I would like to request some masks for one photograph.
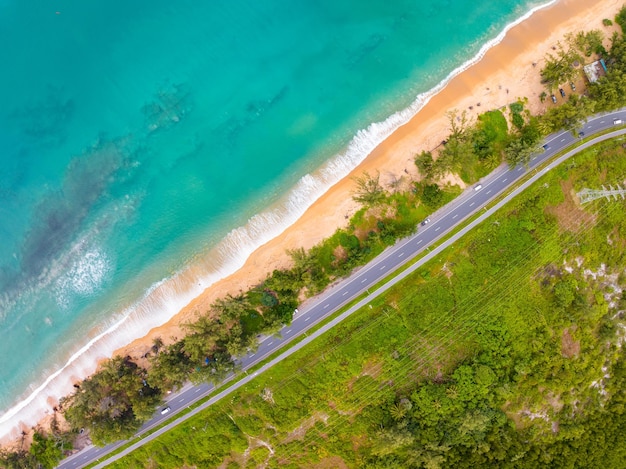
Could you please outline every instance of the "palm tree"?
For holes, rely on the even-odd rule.
[[[391,416],[394,420],[398,421],[402,420],[405,416],[407,411],[406,407],[398,403],[396,403],[391,406],[389,410]]]

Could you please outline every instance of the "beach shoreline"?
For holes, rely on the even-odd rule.
[[[348,218],[359,208],[350,195],[354,186],[353,179],[366,171],[373,174],[379,171],[384,185],[402,177],[418,178],[413,159],[418,152],[435,150],[449,134],[449,123],[446,113],[450,111],[466,112],[469,119],[474,120],[478,114],[505,106],[521,98],[527,98],[526,108],[534,114],[542,113],[548,105],[549,99],[542,103],[538,97],[544,89],[540,82],[539,72],[546,54],[554,51],[552,47],[568,32],[595,29],[603,30],[607,39],[613,30],[602,25],[602,18],[613,19],[623,2],[616,0],[560,0],[537,11],[528,18],[509,30],[502,41],[490,48],[480,60],[451,79],[443,89],[431,97],[428,103],[373,150],[363,162],[321,196],[298,220],[281,234],[255,250],[241,269],[211,286],[163,326],[154,329],[146,336],[116,351],[116,354],[140,359],[151,348],[154,338],[183,337],[182,326],[207,310],[215,299],[246,290],[262,281],[272,270],[288,267],[291,261],[286,251],[301,247],[308,249],[334,233],[337,229],[345,226]],[[453,178],[454,183],[463,183],[457,178]]]
[[[463,112],[472,120],[480,113],[505,106],[521,98],[528,98],[527,108],[534,114],[542,112],[548,104],[540,102],[539,95],[544,90],[539,81],[539,73],[545,56],[567,32],[595,29],[600,29],[609,37],[612,30],[602,25],[602,18],[612,19],[623,3],[615,0],[559,0],[553,4],[535,12],[527,19],[510,29],[502,40],[488,50],[480,60],[451,79],[437,94],[433,95],[425,106],[406,123],[398,128],[369,154],[365,160],[324,194],[293,224],[281,234],[255,250],[238,271],[210,286],[164,325],[154,328],[145,336],[117,350],[114,355],[129,356],[143,364],[155,338],[160,337],[167,344],[184,335],[183,325],[206,311],[217,298],[247,290],[260,282],[275,269],[288,267],[291,262],[286,250],[302,247],[307,250],[346,224],[348,219],[359,207],[349,196],[354,186],[352,179],[366,171],[372,174],[379,171],[384,185],[401,178],[418,178],[413,158],[418,152],[434,150],[448,134],[449,123],[446,113],[454,109]]]

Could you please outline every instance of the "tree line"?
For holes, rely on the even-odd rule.
[[[576,165],[555,168],[503,209],[416,272],[307,347],[307,351],[281,363],[226,399],[115,464],[112,468],[141,467],[148,460],[162,468],[189,467],[292,467],[341,466],[374,468],[437,467],[622,467],[624,452],[624,372],[623,345],[626,305],[625,239],[626,223],[622,202],[599,201],[584,209],[571,202],[572,188],[599,185],[607,174],[626,175],[625,151],[620,141],[608,141],[581,152],[571,161]],[[272,450],[254,448],[256,440],[265,442]]]

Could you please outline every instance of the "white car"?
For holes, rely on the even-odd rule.
[[[474,191],[478,191],[482,189],[482,184],[476,184],[478,185],[474,186]]]
[[[172,409],[169,406],[165,407],[165,408],[161,410],[161,414],[164,415],[170,412],[171,410]]]

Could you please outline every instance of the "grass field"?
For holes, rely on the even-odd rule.
[[[620,140],[592,147],[551,172],[504,209],[417,272],[290,359],[273,368],[230,397],[111,466],[116,468],[247,467],[405,467],[410,456],[415,467],[446,467],[460,462],[517,461],[512,467],[533,467],[542,453],[541,448],[576,441],[574,426],[584,433],[587,420],[610,401],[614,384],[605,378],[621,359],[618,346],[622,320],[617,311],[625,307],[620,288],[626,288],[624,256],[626,244],[626,214],[623,201],[596,201],[581,208],[574,191],[622,182],[626,177],[626,158]],[[516,438],[527,442],[528,449],[521,450]],[[502,434],[511,441],[503,449]]]

